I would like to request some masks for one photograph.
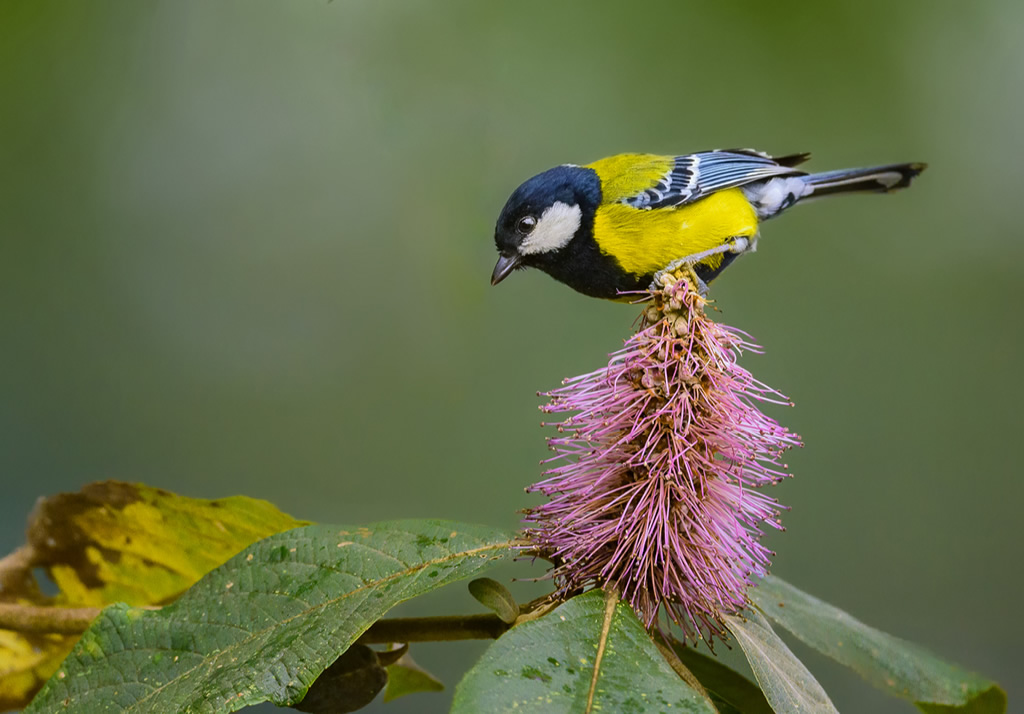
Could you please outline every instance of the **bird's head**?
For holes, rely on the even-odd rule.
[[[592,169],[571,165],[563,165],[534,176],[518,187],[508,200],[498,219],[495,232],[495,243],[500,256],[492,274],[491,283],[496,285],[518,268],[535,267],[550,273],[556,272],[556,266],[564,257],[576,237],[590,230],[594,214],[601,199],[600,179]]]

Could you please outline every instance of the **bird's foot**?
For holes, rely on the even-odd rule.
[[[698,291],[701,298],[706,298],[709,287],[706,282],[699,277],[695,271],[694,264],[689,258],[674,261],[664,268],[656,273],[649,289],[654,290],[660,290],[665,288],[681,279],[687,279]]]
[[[738,236],[723,244],[699,253],[692,254],[676,260],[655,274],[651,289],[660,289],[664,287],[664,277],[675,273],[682,268],[687,268],[702,297],[706,297],[708,290],[708,285],[694,272],[694,266],[712,256],[728,252],[740,254],[751,249],[751,240],[744,236]]]

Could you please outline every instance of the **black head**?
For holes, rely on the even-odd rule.
[[[524,182],[510,197],[500,215],[495,229],[495,242],[500,256],[492,276],[491,284],[497,284],[519,267],[536,267],[553,274],[553,268],[564,255],[576,237],[588,234],[592,228],[594,214],[601,199],[600,181],[594,170],[571,165],[563,165],[544,172]]]

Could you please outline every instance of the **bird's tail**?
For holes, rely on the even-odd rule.
[[[912,180],[926,168],[926,163],[911,163],[895,164],[866,168],[840,170],[806,175],[801,178],[808,190],[803,200],[840,193],[868,191],[873,192],[888,192],[909,186]]]

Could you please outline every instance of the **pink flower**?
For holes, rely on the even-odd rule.
[[[705,301],[687,280],[668,276],[665,287],[642,295],[650,299],[637,331],[601,370],[565,381],[563,387],[546,394],[551,400],[542,411],[568,414],[557,426],[560,435],[547,439],[556,455],[547,461],[546,479],[527,490],[542,492],[551,500],[526,512],[527,537],[538,553],[554,563],[553,575],[562,594],[589,586],[615,587],[649,628],[655,623],[661,605],[690,639],[724,636],[723,616],[745,608],[752,575],[765,575],[772,553],[759,543],[762,522],[779,529],[779,503],[757,489],[775,484],[788,475],[779,460],[786,449],[799,444],[799,438],[762,413],[756,405],[765,402],[789,404],[781,394],[757,381],[736,360],[741,351],[759,351],[743,332],[711,322],[704,313]]]

